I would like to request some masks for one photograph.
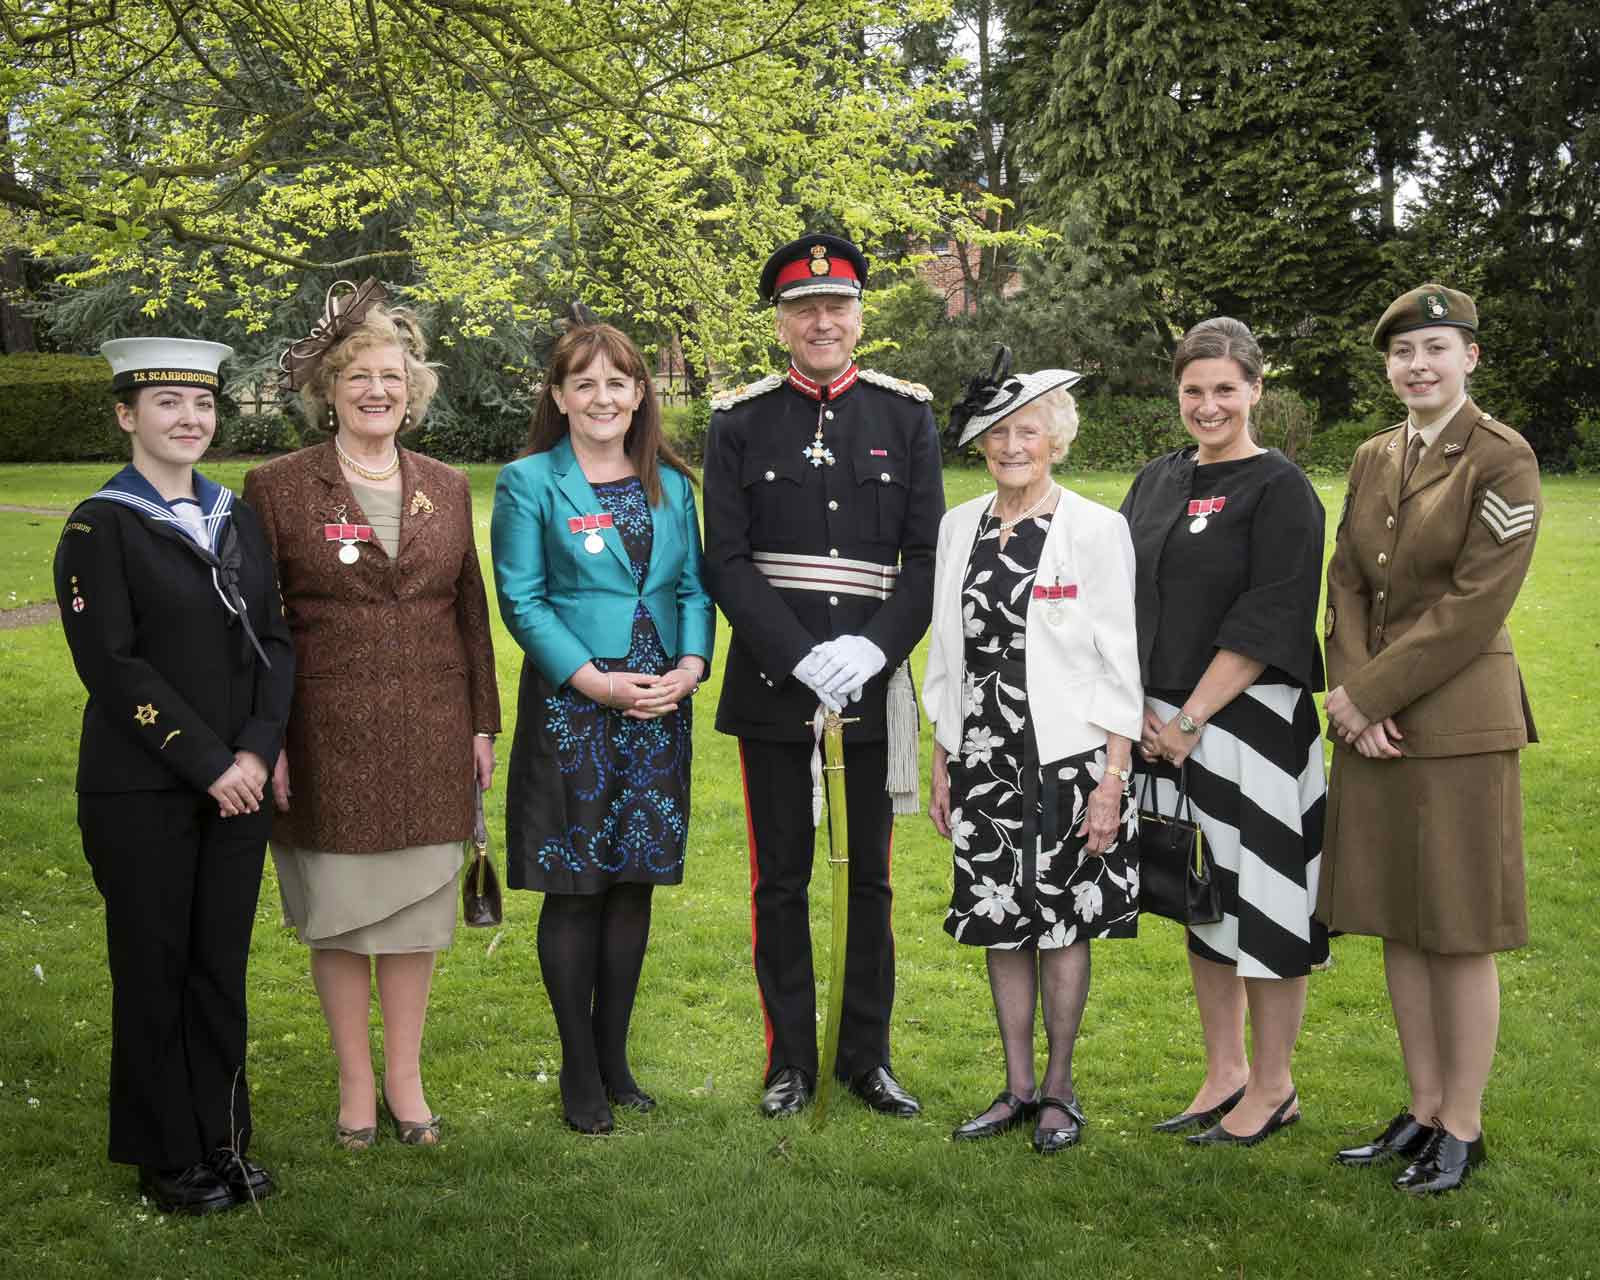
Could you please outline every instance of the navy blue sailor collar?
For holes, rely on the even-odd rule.
[[[113,476],[101,489],[90,496],[89,500],[110,500],[129,507],[152,521],[173,526],[186,537],[193,538],[190,528],[179,518],[146,477],[130,463]],[[221,545],[223,529],[231,512],[235,496],[230,489],[210,480],[196,470],[191,473],[207,539],[204,549],[215,555]]]

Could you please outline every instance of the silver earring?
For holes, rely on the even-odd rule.
[[[326,411],[326,418],[328,430],[331,432],[336,429],[336,413],[333,404],[328,404]]]
[[[411,430],[412,419],[408,408],[403,415],[402,428],[402,432]]]

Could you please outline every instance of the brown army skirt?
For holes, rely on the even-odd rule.
[[[1436,954],[1483,954],[1519,948],[1528,940],[1518,751],[1512,750],[1453,757],[1370,760],[1342,743],[1335,746],[1328,796],[1316,917],[1332,931],[1384,937]]]

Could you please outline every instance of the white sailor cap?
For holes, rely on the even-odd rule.
[[[177,338],[153,337],[117,339],[105,342],[98,349],[111,365],[113,376],[112,389],[119,392],[157,385],[174,385],[206,388],[215,391],[221,388],[220,364],[235,353],[230,346],[208,341]]]

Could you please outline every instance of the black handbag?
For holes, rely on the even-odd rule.
[[[1139,813],[1140,912],[1159,915],[1185,925],[1213,924],[1222,920],[1221,892],[1215,873],[1215,861],[1192,814],[1187,789],[1187,764],[1180,768],[1177,802],[1171,815],[1161,814],[1153,773],[1144,772]]]
[[[463,911],[464,923],[471,927],[492,927],[502,923],[502,896],[500,884],[492,861],[488,855],[488,838],[483,809],[483,794],[481,788],[477,789],[475,823],[473,839],[476,856],[469,865],[462,881]]]

